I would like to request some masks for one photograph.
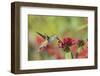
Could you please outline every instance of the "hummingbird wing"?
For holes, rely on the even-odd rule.
[[[40,46],[39,48],[41,49],[42,48],[46,47],[48,44],[48,40],[45,40]]]
[[[35,32],[42,37],[44,39],[46,39],[46,36],[38,32]]]

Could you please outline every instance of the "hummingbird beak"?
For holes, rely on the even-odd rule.
[[[60,40],[58,39],[60,38],[56,37],[57,40]]]
[[[55,38],[62,43],[63,43],[62,40],[59,39],[59,37]]]

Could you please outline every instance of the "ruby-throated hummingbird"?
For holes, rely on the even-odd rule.
[[[48,44],[50,44],[56,39],[58,39],[57,35],[50,36],[41,34],[42,33],[37,32],[37,34],[41,36],[44,40],[44,42],[40,45],[39,49],[46,48]]]

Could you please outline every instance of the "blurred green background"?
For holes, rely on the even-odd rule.
[[[43,54],[38,52],[37,51],[38,47],[39,46],[35,45],[35,39],[37,35],[36,31],[37,32],[40,32],[42,34],[47,34],[49,36],[56,35],[60,37],[61,38],[68,37],[80,39],[87,39],[88,35],[88,26],[87,28],[88,22],[88,18],[86,17],[82,17],[66,16],[51,16],[35,15],[28,15],[28,43],[29,41],[28,46],[28,60],[36,60],[55,59],[54,57],[49,55],[48,53],[44,52]]]

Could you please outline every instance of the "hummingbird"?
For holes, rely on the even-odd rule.
[[[49,36],[46,34],[44,35],[38,32],[36,32],[37,34],[41,36],[44,40],[44,42],[40,45],[39,49],[45,48],[50,44],[56,39],[58,39],[57,35]]]

